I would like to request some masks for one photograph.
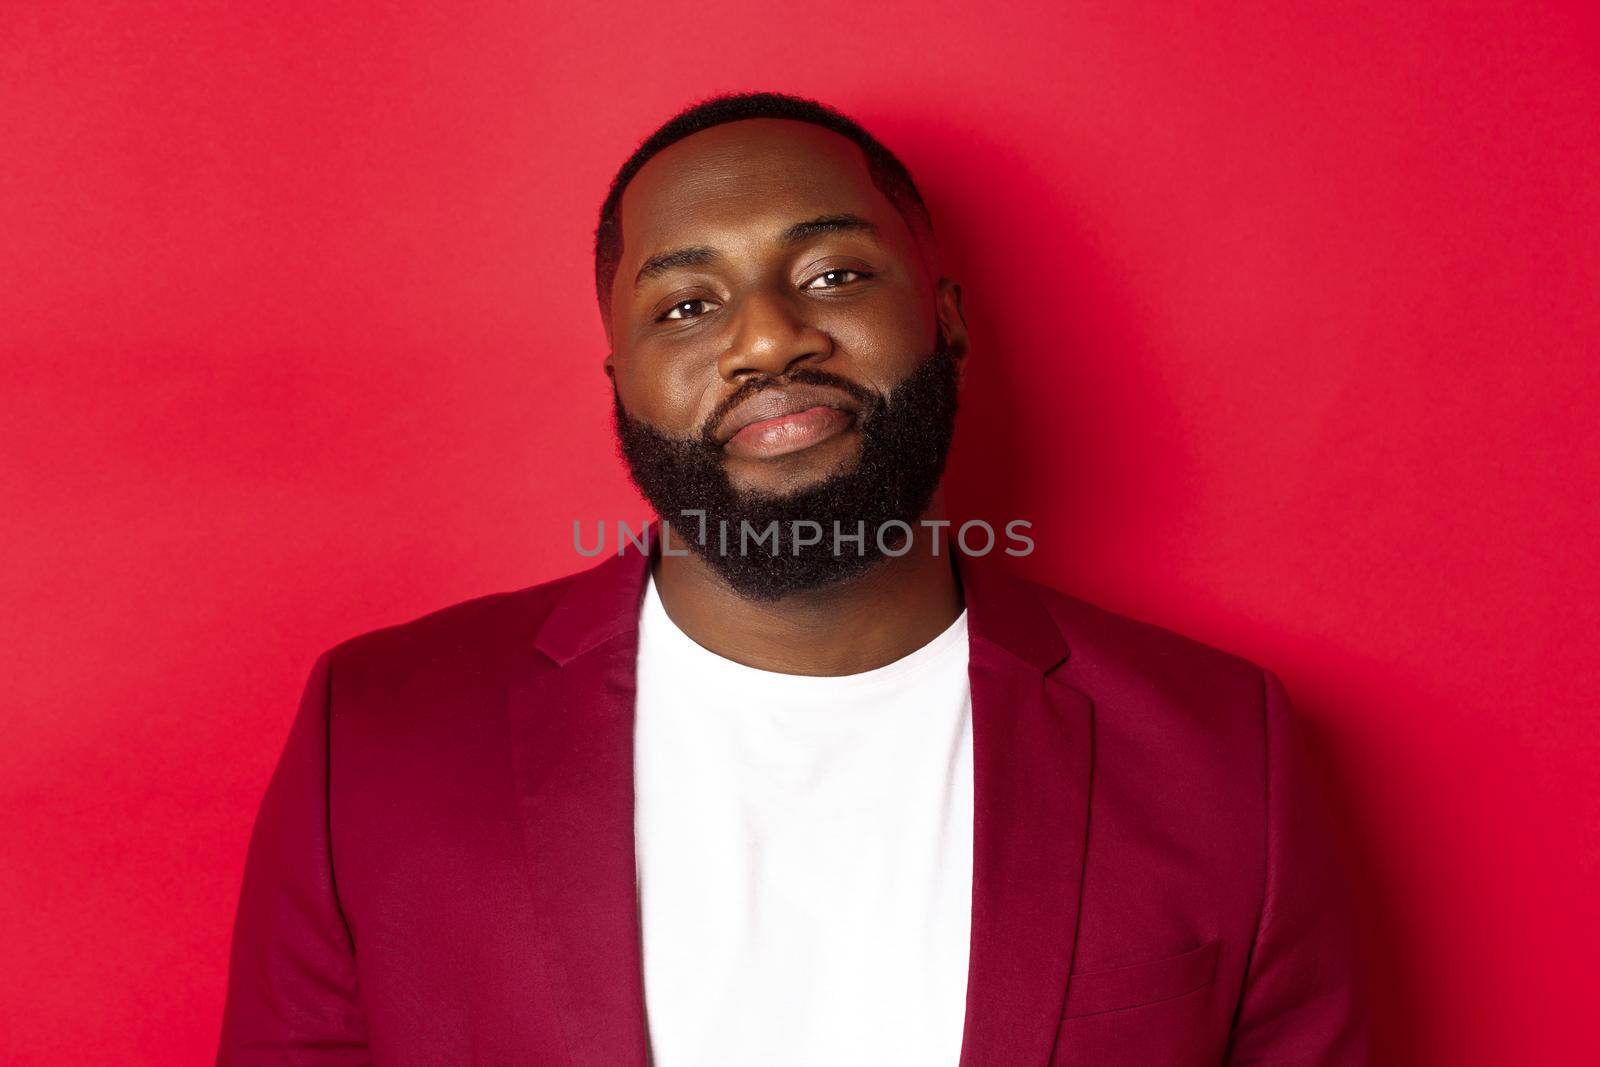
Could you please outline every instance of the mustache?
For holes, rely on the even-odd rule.
[[[731,410],[752,396],[765,390],[788,384],[805,384],[834,388],[851,396],[861,407],[860,422],[864,425],[877,415],[885,400],[882,394],[835,374],[818,369],[802,367],[786,374],[777,376],[770,375],[748,379],[715,406],[703,423],[697,436],[706,447],[720,449],[720,443],[715,435],[715,430]]]

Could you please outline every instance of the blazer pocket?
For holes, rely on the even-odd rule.
[[[1063,1018],[1072,1018],[1108,1012],[1150,1004],[1183,996],[1209,985],[1214,979],[1220,948],[1220,938],[1214,938],[1198,947],[1175,956],[1117,968],[1070,975]]]

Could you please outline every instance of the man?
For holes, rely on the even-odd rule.
[[[1367,1030],[1340,881],[1280,681],[1248,662],[1014,577],[951,535],[938,490],[968,348],[959,287],[941,272],[932,222],[905,167],[870,135],[830,108],[790,96],[750,94],[703,102],[658,129],[620,170],[600,215],[595,258],[619,441],[632,476],[663,520],[644,542],[559,581],[477,599],[339,644],[319,657],[253,832],[235,933],[219,1063],[691,1065],[1350,1065],[1367,1063]]]

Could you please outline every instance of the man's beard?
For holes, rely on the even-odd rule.
[[[859,577],[886,554],[899,555],[909,548],[910,530],[927,508],[939,484],[954,431],[959,367],[941,332],[933,352],[886,396],[814,367],[747,382],[728,400],[732,403],[778,384],[801,383],[834,387],[850,394],[859,401],[858,427],[861,437],[857,462],[793,493],[775,494],[735,489],[726,472],[723,446],[713,435],[715,417],[694,437],[674,437],[626,413],[614,388],[614,416],[619,449],[635,484],[660,517],[741,596],[768,601]],[[809,544],[819,527],[821,538]]]

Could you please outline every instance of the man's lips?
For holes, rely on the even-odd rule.
[[[807,385],[771,388],[758,393],[736,406],[719,424],[716,435],[730,454],[750,458],[766,458],[784,455],[809,447],[846,430],[855,422],[858,406],[854,398],[841,391],[825,387]]]
[[[836,408],[815,406],[803,411],[762,420],[746,425],[733,436],[725,447],[731,454],[753,457],[773,457],[801,450],[828,438],[848,427],[855,420],[852,414]]]

